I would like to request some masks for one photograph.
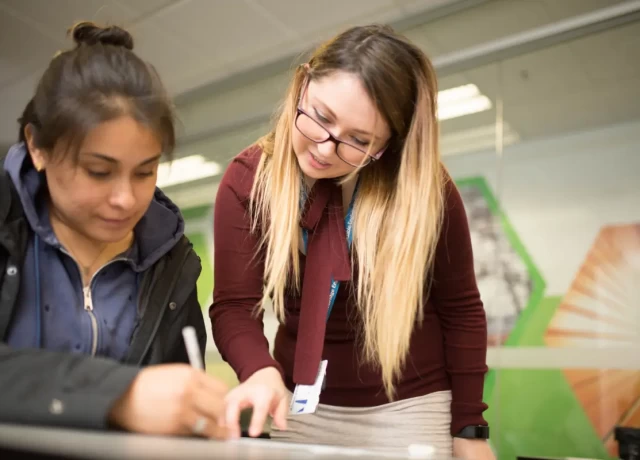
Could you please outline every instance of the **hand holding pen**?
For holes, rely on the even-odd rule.
[[[167,435],[194,435],[211,438],[222,439],[227,438],[227,431],[224,426],[225,406],[225,397],[228,391],[227,387],[222,381],[203,372],[203,365],[193,328],[185,328],[183,334],[187,351],[191,365],[181,364],[171,364],[152,366],[142,369],[130,386],[128,390],[114,405],[109,415],[109,422],[124,429],[141,433]]]

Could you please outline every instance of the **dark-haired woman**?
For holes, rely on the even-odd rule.
[[[70,29],[77,46],[56,56],[48,66],[20,120],[20,141],[7,152],[0,178],[0,421],[100,429],[112,426],[132,431],[159,434],[192,434],[211,437],[225,437],[225,431],[218,423],[227,391],[223,383],[190,366],[181,332],[186,325],[196,328],[200,349],[204,353],[206,334],[195,287],[201,263],[184,234],[184,223],[178,209],[156,186],[157,168],[162,155],[170,156],[175,142],[172,105],[155,70],[133,52],[133,38],[119,27],[101,28],[85,21]]]

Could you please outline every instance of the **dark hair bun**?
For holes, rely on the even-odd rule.
[[[86,21],[75,24],[69,31],[69,34],[79,47],[81,44],[91,45],[99,44],[125,47],[126,49],[133,50],[134,44],[133,38],[129,32],[117,26],[100,27],[91,22]]]

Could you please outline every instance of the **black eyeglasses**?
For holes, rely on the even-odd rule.
[[[303,109],[300,106],[307,90],[308,80],[304,85],[304,90],[302,91],[294,124],[300,133],[308,139],[316,143],[323,143],[331,140],[336,146],[336,155],[343,161],[351,166],[358,167],[366,165],[373,161],[378,160],[386,150],[386,146],[376,153],[371,154],[359,147],[339,139],[334,136],[321,124]]]

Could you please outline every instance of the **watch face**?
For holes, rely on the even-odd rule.
[[[477,425],[479,426],[467,426],[460,431],[458,437],[470,439],[489,439],[489,427],[487,426]]]

